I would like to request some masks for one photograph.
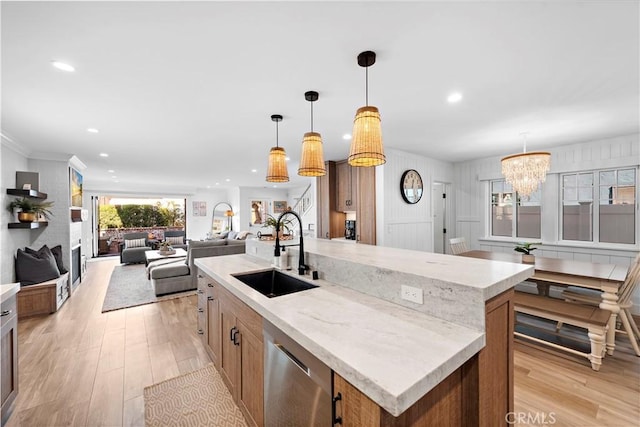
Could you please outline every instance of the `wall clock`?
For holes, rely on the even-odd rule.
[[[401,194],[406,203],[413,204],[418,202],[421,198],[423,193],[423,182],[421,177],[416,170],[411,169],[404,172],[401,177],[400,186]]]

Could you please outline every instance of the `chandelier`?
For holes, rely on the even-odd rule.
[[[366,106],[362,107],[357,110],[352,133],[352,139],[348,161],[349,165],[359,167],[369,167],[381,165],[386,162],[383,146],[381,131],[381,120],[379,111],[377,107],[368,105],[368,67],[375,64],[376,56],[375,52],[370,51],[366,51],[359,54],[357,58],[358,64],[365,69],[366,81],[365,86]]]
[[[550,170],[550,160],[551,156],[549,152],[526,152],[526,137],[527,133],[521,133],[524,137],[524,148],[523,153],[515,154],[504,157],[501,161],[502,167],[502,173],[505,178],[506,182],[512,185],[514,191],[523,196],[528,196],[538,189],[539,185],[545,181],[547,172]]]
[[[279,147],[278,140],[278,123],[283,120],[282,115],[272,115],[270,119],[276,123],[276,146],[271,148],[269,155],[266,182],[284,183],[289,181],[286,159],[286,153],[283,147]]]
[[[305,94],[305,99],[310,102],[311,108],[311,131],[304,134],[302,146],[301,162],[298,171],[299,176],[309,176],[311,177],[324,176],[326,173],[324,162],[321,134],[313,131],[313,102],[318,100],[319,96],[318,92],[314,91],[307,91]]]

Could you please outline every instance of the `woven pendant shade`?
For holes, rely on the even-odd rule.
[[[351,166],[364,167],[378,166],[385,163],[386,159],[384,154],[381,130],[381,119],[377,107],[371,106],[366,106],[358,109],[354,121],[350,154],[348,158],[348,162]]]
[[[524,196],[530,196],[546,179],[546,175],[550,168],[550,158],[551,156],[549,152],[526,152],[504,157],[501,161],[502,169],[502,173],[508,183],[510,183],[515,191]]]
[[[286,154],[284,148],[276,146],[271,148],[269,155],[266,181],[278,183],[288,182],[289,178],[287,169]]]
[[[316,132],[308,132],[304,134],[302,145],[302,152],[300,166],[298,170],[298,175],[303,176],[315,177],[325,175],[326,173],[324,162],[322,139],[320,134]]]

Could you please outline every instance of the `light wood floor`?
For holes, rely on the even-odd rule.
[[[210,362],[195,332],[196,316],[196,296],[187,297],[101,314],[101,308],[112,269],[118,263],[117,258],[88,262],[88,272],[82,283],[57,314],[19,321],[19,393],[14,412],[6,426],[144,426],[143,387],[204,366]],[[542,416],[553,417],[556,426],[638,426],[640,417],[640,358],[636,357],[622,339],[615,355],[605,359],[600,372],[592,371],[587,359],[575,359],[523,344],[516,344],[515,361],[515,411],[529,417],[529,421],[517,425],[541,425]]]

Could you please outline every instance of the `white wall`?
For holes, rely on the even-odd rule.
[[[0,258],[0,272],[1,280],[3,284],[15,282],[14,257],[18,248],[23,248],[30,245],[33,239],[42,229],[31,230],[17,229],[8,229],[7,223],[16,221],[13,214],[9,213],[6,207],[16,197],[5,194],[8,188],[16,188],[15,171],[29,171],[27,158],[25,154],[17,151],[8,144],[3,137],[0,149],[1,179],[1,193],[0,197],[2,204],[0,216],[1,220],[0,227],[0,237],[1,243]]]
[[[285,188],[247,187],[240,187],[239,192],[239,203],[238,212],[234,210],[239,218],[239,226],[237,229],[234,222],[234,230],[245,230],[249,231],[253,234],[257,234],[258,231],[269,232],[266,228],[250,225],[251,217],[251,207],[250,202],[253,200],[261,200],[266,203],[265,206],[266,213],[275,216],[280,215],[273,212],[273,201],[289,201],[288,193],[289,189]]]
[[[198,189],[195,194],[186,197],[187,203],[185,215],[187,227],[187,239],[201,240],[206,238],[207,233],[211,231],[213,216],[213,209],[216,204],[220,202],[225,202],[231,204],[235,213],[235,207],[231,202],[228,189]],[[203,201],[207,203],[206,217],[193,215],[193,201]],[[233,229],[237,231],[235,225]]]
[[[433,236],[432,197],[431,186],[434,181],[449,183],[453,183],[453,164],[397,150],[386,149],[385,153],[387,161],[383,166],[379,166],[376,171],[377,239],[377,245],[424,251],[433,251]],[[424,187],[422,199],[417,204],[409,204],[405,202],[400,193],[400,181],[403,173],[410,168],[416,170],[422,178]]]

